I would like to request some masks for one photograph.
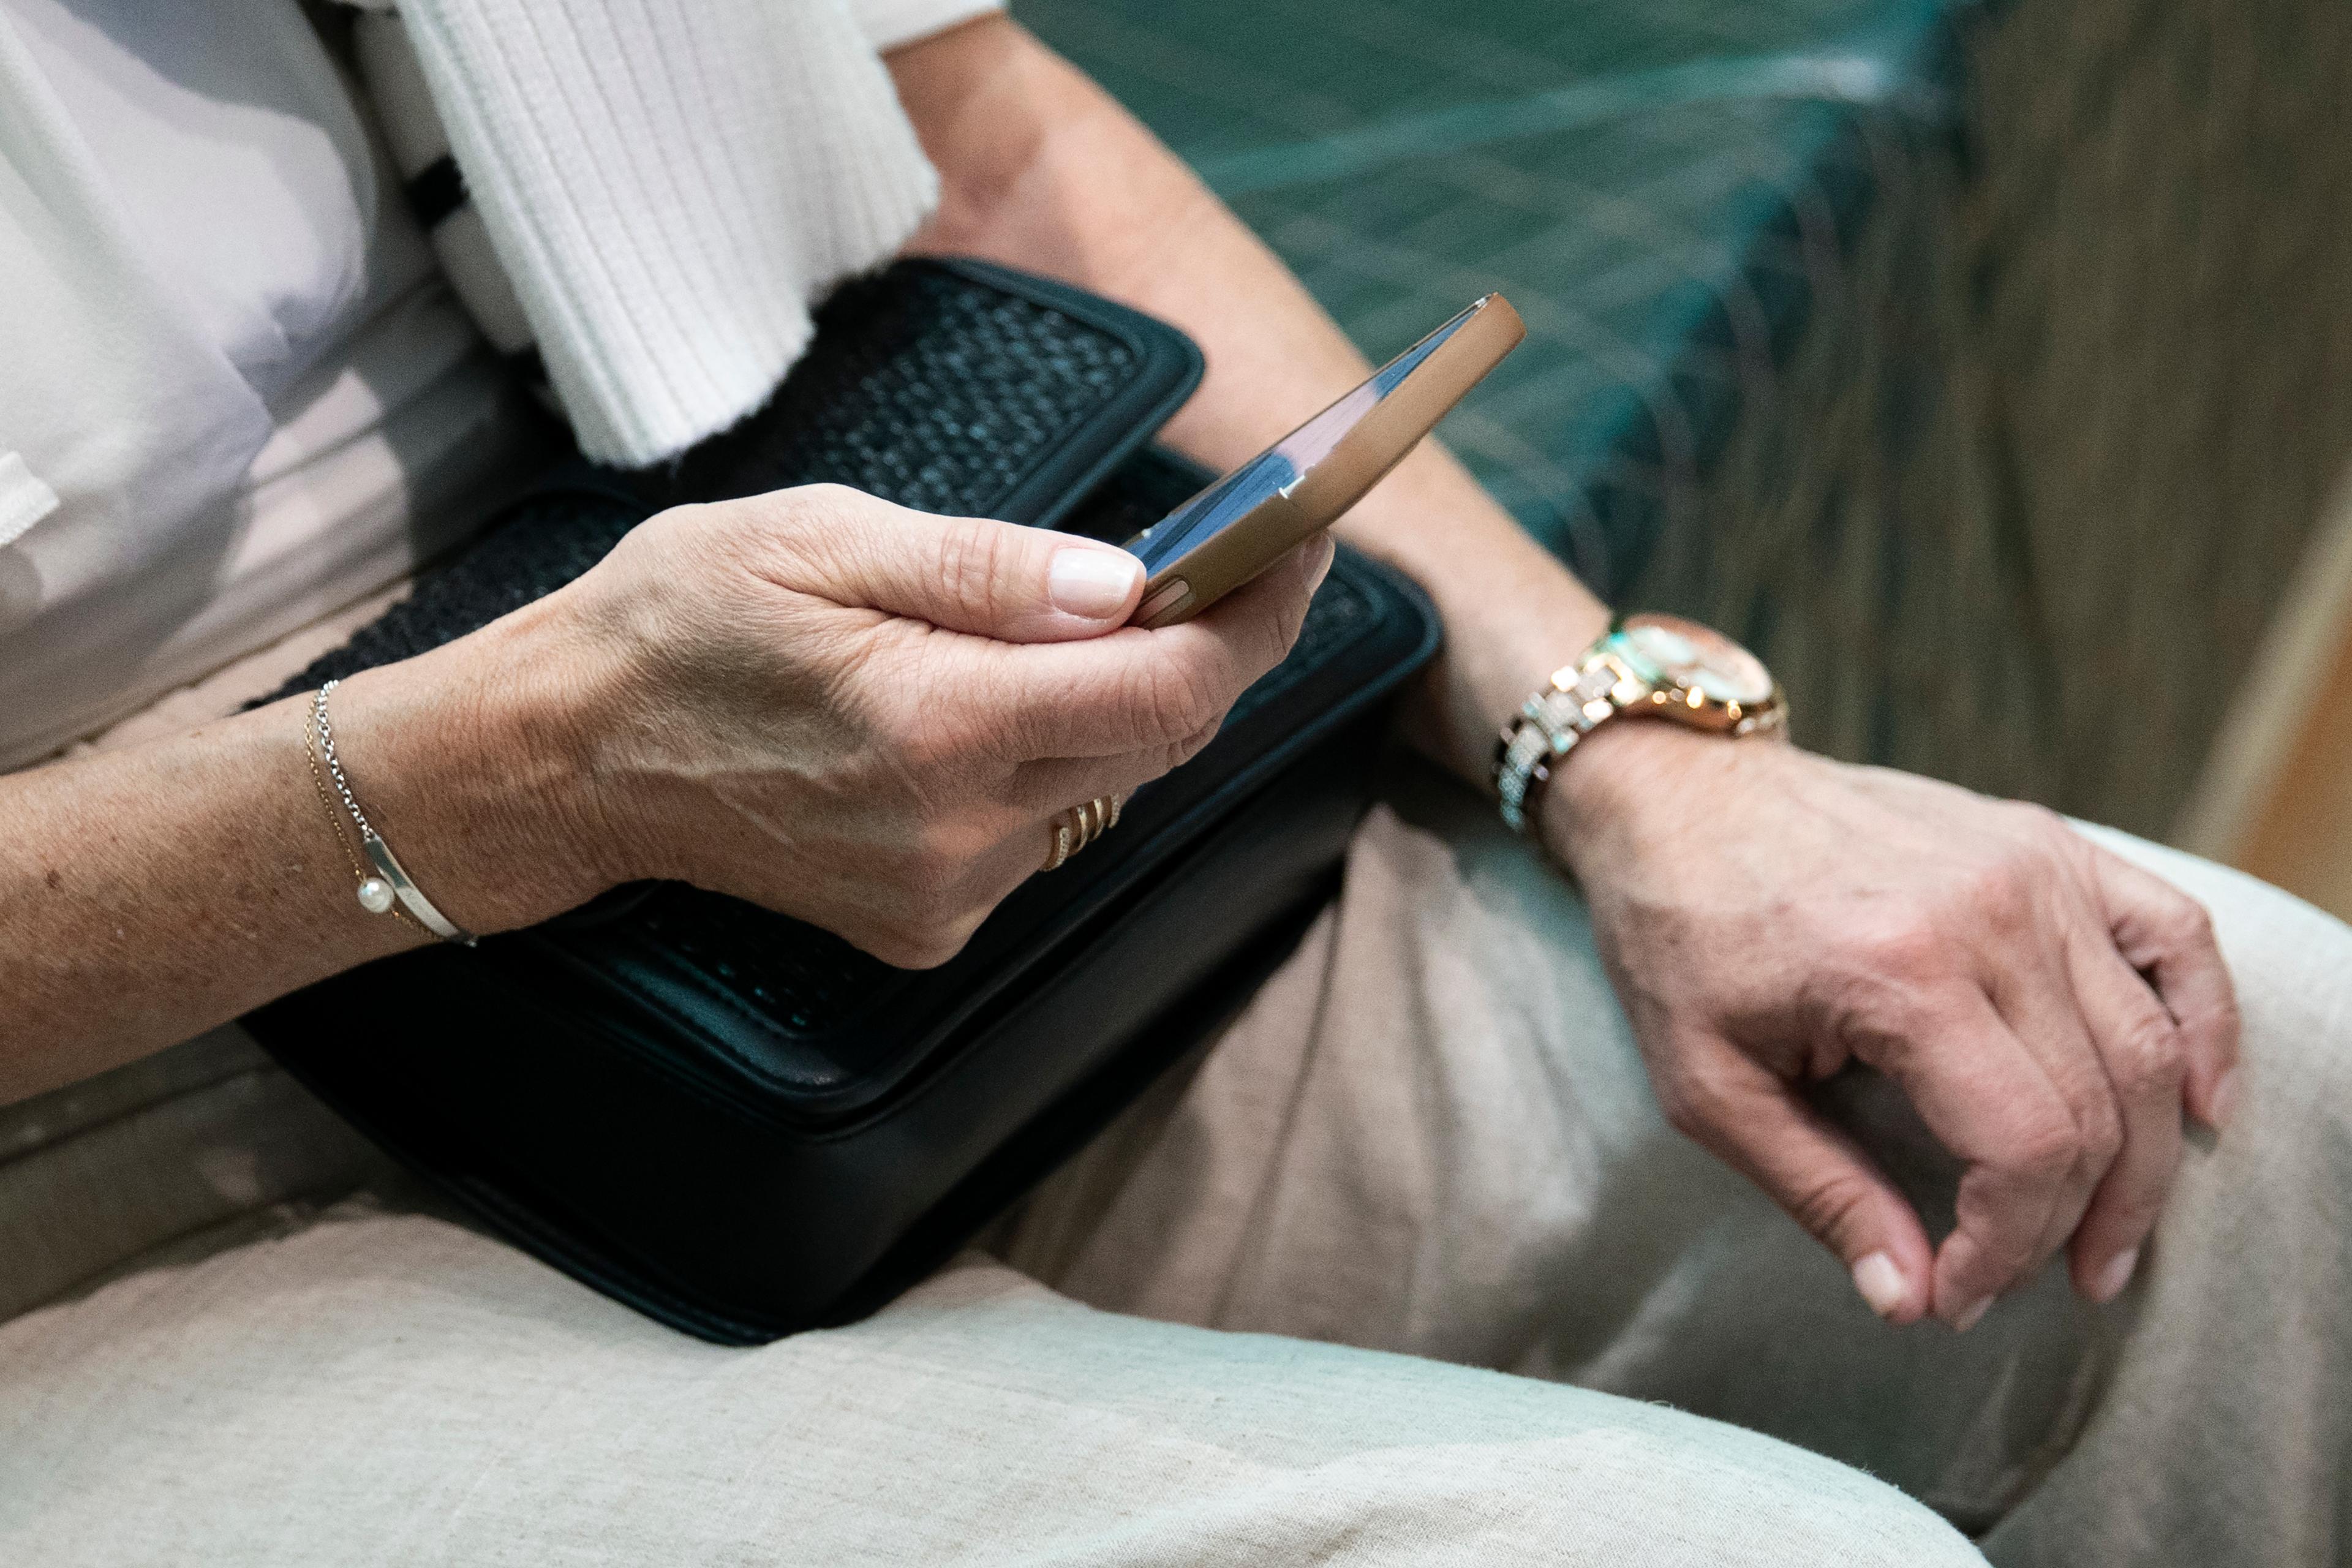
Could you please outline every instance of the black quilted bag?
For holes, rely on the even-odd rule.
[[[704,1339],[743,1344],[861,1315],[933,1267],[1244,1001],[1328,898],[1367,795],[1389,696],[1434,650],[1434,616],[1410,584],[1343,548],[1287,660],[1249,690],[1201,756],[1136,794],[1115,833],[1002,904],[957,958],[931,972],[895,971],[820,929],[678,883],[627,887],[543,925],[463,948],[436,946],[362,966],[259,1009],[246,1024],[281,1062],[362,1130],[520,1245],[604,1292]],[[1199,380],[1198,352],[1166,325],[1060,285],[972,263],[909,262],[838,291],[821,312],[814,344],[768,408],[656,476],[625,479],[573,465],[289,689],[407,656],[461,635],[577,577],[657,506],[827,479],[932,511],[995,516],[1124,540],[1189,495],[1207,477],[1145,445]]]

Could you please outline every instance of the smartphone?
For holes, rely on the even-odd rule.
[[[1488,294],[1405,351],[1360,385],[1269,448],[1202,490],[1125,545],[1146,564],[1147,583],[1130,624],[1156,628],[1188,620],[1262,573],[1289,550],[1338,520],[1396,465],[1526,334],[1519,316],[1500,294]]]

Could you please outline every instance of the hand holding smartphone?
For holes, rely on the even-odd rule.
[[[1148,580],[1131,624],[1152,628],[1187,621],[1265,570],[1288,551],[1335,521],[1391,469],[1526,335],[1522,320],[1500,294],[1486,295],[1374,373],[1371,377],[1260,455],[1219,479],[1126,544],[1144,563]]]

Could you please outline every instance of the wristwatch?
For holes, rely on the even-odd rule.
[[[1576,660],[1556,671],[1548,686],[1530,697],[1502,731],[1493,772],[1505,822],[1524,833],[1534,795],[1569,752],[1597,727],[1621,716],[1653,715],[1726,736],[1785,733],[1786,704],[1782,692],[1762,662],[1738,643],[1698,623],[1668,615],[1644,614],[1618,620]]]

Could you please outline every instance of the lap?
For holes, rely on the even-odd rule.
[[[2113,1310],[2081,1303],[2054,1267],[1966,1334],[1884,1325],[1857,1299],[1842,1268],[1748,1184],[1664,1127],[1573,892],[1461,792],[1423,778],[1396,788],[1358,839],[1342,901],[1197,1070],[1113,1128],[992,1238],[1005,1258],[1086,1301],[1181,1321],[1368,1344],[1511,1370],[1704,1412],[1866,1467],[1992,1541],[1996,1560],[2098,1562],[2085,1542],[2105,1539],[2118,1561],[2284,1562],[2332,1497],[2268,1487],[2263,1472],[2345,1458],[2337,1352],[2305,1343],[2315,1311],[2336,1326],[2349,1291],[2336,1262],[2352,1149],[2352,931],[2251,878],[2117,834],[2084,830],[2204,901],[2238,982],[2246,1021],[2243,1110],[2228,1137],[2190,1151],[2137,1285]],[[1939,1224],[1956,1171],[1883,1079],[1854,1074],[1823,1100]],[[2223,1485],[2259,1493],[2233,1513],[2212,1501]],[[2194,1547],[2219,1521],[2237,1531],[2234,1544]],[[2169,1542],[2171,1556],[2133,1552],[2142,1539]]]
[[[715,1349],[658,1329],[494,1242],[424,1215],[345,1209],[285,1237],[140,1274],[0,1328],[0,1557],[11,1561],[315,1563],[743,1561],[1098,1563],[1493,1562],[1921,1564],[1977,1560],[1962,1541],[1879,1482],[1762,1436],[1633,1402],[1412,1358],[1161,1324],[1087,1310],[987,1260],[967,1259],[865,1323],[748,1351]]]
[[[2219,1147],[2193,1152],[2138,1284],[2116,1310],[2087,1310],[2048,1277],[1965,1336],[1886,1329],[1855,1300],[1842,1270],[1748,1186],[1664,1127],[1571,891],[1465,796],[1424,781],[1398,789],[1360,836],[1345,896],[1218,1047],[1108,1131],[991,1238],[1002,1258],[1098,1312],[991,1266],[960,1268],[865,1325],[746,1352],[711,1350],[653,1328],[497,1245],[425,1215],[355,1213],[225,1250],[214,1244],[0,1328],[0,1558],[69,1540],[60,1562],[194,1556],[265,1562],[257,1519],[286,1560],[540,1559],[629,1561],[736,1553],[772,1539],[828,1561],[1189,1561],[1294,1555],[1370,1562],[1512,1552],[1537,1561],[1933,1561],[1958,1542],[1879,1483],[1706,1415],[1862,1465],[1989,1537],[2000,1562],[2084,1561],[2084,1541],[2199,1542],[2217,1485],[2261,1493],[2263,1472],[2344,1456],[2342,1226],[2352,937],[2290,899],[2204,863],[2113,837],[2211,907],[2248,1014],[2246,1110]],[[266,1110],[284,1087],[243,1056],[189,1073],[182,1143],[131,1158],[151,1244],[263,1196],[278,1207],[347,1184],[364,1162],[307,1106]],[[45,1169],[106,1211],[101,1141],[131,1120],[92,1101],[72,1139],[43,1127],[0,1178]],[[1932,1207],[1947,1173],[1894,1102],[1851,1084],[1843,1112]],[[2181,1561],[2303,1561],[2312,1510],[2254,1496],[2240,1546]],[[80,1277],[106,1249],[0,1200],[0,1240],[53,1247],[36,1300]],[[266,1157],[278,1124],[301,1127],[299,1161]],[[171,1198],[163,1167],[178,1162],[195,1198]],[[2217,1398],[2212,1365],[2244,1373]]]

